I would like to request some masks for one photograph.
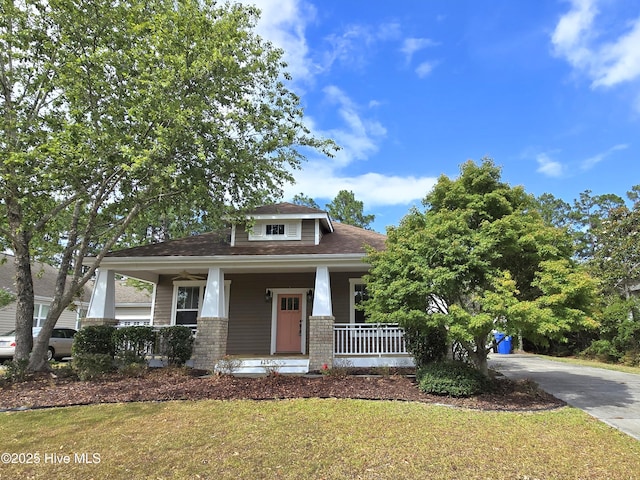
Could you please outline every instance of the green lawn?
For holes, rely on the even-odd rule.
[[[561,362],[600,368],[628,373],[640,374],[640,367],[636,367],[619,364],[606,363],[595,360],[593,360],[575,357],[557,357],[541,355],[536,355],[550,360]]]
[[[1,451],[37,455],[39,464],[22,465],[0,464],[0,479],[199,479],[522,479],[640,479],[640,443],[573,408],[534,413],[477,412],[416,403],[349,400],[306,399],[283,401],[214,401],[123,404],[65,408],[0,414]],[[96,464],[81,463],[83,453]],[[70,464],[53,464],[54,459],[63,462],[67,454]]]

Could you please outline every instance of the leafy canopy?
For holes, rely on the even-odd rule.
[[[43,357],[47,339],[59,314],[91,277],[103,255],[117,243],[133,245],[213,227],[230,211],[243,210],[280,196],[283,182],[292,180],[292,172],[303,159],[301,147],[332,153],[333,142],[315,138],[304,124],[299,98],[284,84],[288,78],[281,51],[254,33],[259,10],[237,4],[218,4],[212,0],[154,0],[118,2],[110,0],[6,0],[0,7],[0,246],[15,252],[18,311],[16,322],[19,339],[18,359],[30,355],[33,290],[29,265],[33,257],[60,265],[56,296],[31,362]],[[96,261],[84,271],[81,260],[91,253]],[[64,287],[67,274],[72,277],[71,288]]]
[[[460,177],[454,180],[442,175],[433,189],[424,199],[425,211],[411,210],[397,228],[389,227],[386,251],[369,251],[368,260],[372,266],[367,281],[370,299],[364,304],[370,320],[376,322],[396,322],[407,325],[423,322],[436,326],[446,326],[451,340],[462,345],[469,357],[482,371],[486,371],[486,360],[494,328],[508,334],[521,333],[541,343],[548,338],[562,338],[567,332],[591,323],[586,313],[591,303],[594,282],[571,261],[572,249],[571,239],[565,231],[546,224],[534,208],[534,200],[520,187],[512,187],[500,180],[501,170],[490,160],[485,158],[479,166],[470,161],[462,165]]]

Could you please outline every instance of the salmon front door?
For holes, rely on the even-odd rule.
[[[276,353],[302,353],[302,294],[279,294],[277,301],[277,321],[276,344]]]

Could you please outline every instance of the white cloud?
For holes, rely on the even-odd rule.
[[[564,166],[560,162],[553,160],[545,153],[541,153],[537,155],[536,159],[539,165],[537,172],[550,177],[559,177],[563,175],[564,171]]]
[[[639,78],[640,76],[640,17],[632,25],[629,32],[625,35],[620,37],[616,42],[606,44],[601,47],[601,55],[604,65],[598,70],[597,75],[594,81],[594,86],[601,86],[608,87]]]
[[[343,169],[356,161],[364,161],[377,152],[387,133],[386,128],[377,120],[366,116],[367,111],[380,105],[379,100],[372,100],[366,105],[358,105],[341,88],[331,85],[324,88],[325,100],[334,105],[341,121],[338,126],[325,130],[316,125],[312,117],[306,114],[304,122],[316,136],[334,139],[341,148],[333,158],[313,159],[302,165],[302,169],[292,172],[296,180],[295,185],[284,185],[284,199],[291,200],[295,194],[303,192],[312,198],[330,200],[341,190],[353,191],[357,199],[363,201],[367,208],[388,205],[404,205],[422,199],[438,180],[434,177],[424,177],[389,175],[373,172],[355,176],[344,173]],[[332,48],[326,52],[321,65],[313,61],[319,54],[311,54],[306,39],[306,27],[315,20],[316,10],[303,0],[241,0],[246,4],[257,4],[262,13],[257,29],[258,34],[286,52],[284,58],[295,81],[313,85],[315,76],[338,62],[357,68],[367,62],[373,49],[378,43],[401,38],[400,26],[396,23],[381,24],[374,27],[362,25],[351,25],[342,32],[325,38]],[[414,39],[406,44],[406,54],[412,55],[416,50],[431,46],[429,39]],[[424,64],[422,73],[427,74],[432,67]]]
[[[584,170],[588,170],[592,168],[615,152],[618,151],[627,149],[630,146],[627,144],[619,144],[612,147],[606,151],[593,156],[585,160],[581,164],[581,168],[584,172]]]
[[[429,47],[436,46],[438,43],[428,38],[406,38],[400,50],[405,56],[407,63],[411,61],[414,53],[421,50]]]
[[[611,87],[624,83],[640,79],[640,17],[614,26],[607,25],[606,32],[610,37],[613,33],[613,40],[606,41],[596,22],[599,12],[598,8],[599,0],[571,0],[571,10],[560,18],[552,35],[551,40],[556,54],[564,58],[578,71],[585,74],[591,81],[592,88],[603,87]]]
[[[374,120],[368,119],[361,115],[359,107],[340,89],[335,86],[328,86],[324,90],[327,100],[332,103],[338,105],[337,112],[345,124],[340,128],[335,128],[319,133],[323,136],[333,138],[341,148],[332,161],[340,166],[345,166],[356,160],[363,160],[378,150],[378,143],[386,134],[385,126]]]
[[[415,71],[419,78],[424,78],[428,76],[432,71],[436,65],[435,62],[423,62],[417,67]]]
[[[324,53],[323,70],[329,70],[335,62],[353,68],[362,68],[369,60],[376,45],[380,42],[394,40],[400,36],[400,26],[396,23],[388,23],[372,27],[368,25],[356,24],[349,25],[342,32],[329,35],[325,39],[332,48]]]
[[[356,198],[364,203],[367,209],[378,206],[399,205],[406,205],[423,198],[430,191],[437,181],[437,177],[425,177],[386,175],[372,172],[356,176],[343,176],[336,172],[331,164],[310,163],[301,171],[296,173],[296,185],[286,185],[283,196],[287,200],[291,200],[295,194],[302,192],[322,204],[319,199],[332,200],[340,190],[353,191]]]
[[[307,24],[314,21],[316,13],[315,9],[311,4],[298,0],[239,0],[244,4],[257,6],[262,12],[256,28],[257,33],[262,37],[270,41],[276,46],[284,50],[284,59],[287,64],[287,70],[292,76],[295,82],[310,82],[321,67],[315,64],[309,56],[309,49],[305,35]]]
[[[319,160],[313,159],[303,165],[301,170],[293,172],[296,184],[284,186],[284,199],[291,200],[295,194],[302,192],[318,201],[322,199],[329,201],[341,190],[353,191],[356,198],[364,202],[367,208],[386,205],[405,205],[423,198],[438,180],[434,177],[426,177],[387,175],[376,172],[369,172],[359,175],[350,175],[342,171],[354,162],[366,160],[378,151],[380,142],[385,138],[387,131],[381,123],[366,116],[366,110],[357,104],[342,90],[335,86],[329,86],[324,89],[327,101],[337,105],[337,111],[342,121],[339,126],[327,131],[319,131],[311,118],[307,118],[307,126],[322,137],[333,138],[342,149],[332,158]]]

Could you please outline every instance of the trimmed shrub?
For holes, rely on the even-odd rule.
[[[83,353],[73,356],[72,364],[77,373],[79,379],[83,381],[95,379],[107,373],[115,371],[115,366],[113,358],[110,354],[100,353]]]
[[[455,397],[466,397],[478,394],[490,390],[490,381],[480,372],[473,367],[464,363],[458,362],[446,361],[444,362],[434,362],[424,366],[417,371],[416,376],[418,383],[418,388],[425,393],[440,395],[445,395]]]
[[[81,329],[75,334],[72,347],[72,355],[75,356],[86,354],[100,354],[109,355],[112,359],[115,354],[114,332],[117,330],[112,326],[106,325],[100,325],[96,326],[88,326]]]
[[[183,326],[177,325],[160,329],[160,354],[166,356],[170,365],[178,366],[182,365],[191,358],[193,349],[193,336],[190,328]]]
[[[433,326],[421,321],[418,321],[403,325],[404,331],[404,336],[408,351],[413,355],[417,368],[444,359],[447,352],[447,330],[442,326]]]
[[[118,329],[113,333],[113,337],[115,346],[115,355],[117,359],[126,365],[134,363],[144,363],[146,355],[152,351],[156,340],[156,335],[151,327],[143,326],[132,326]]]

